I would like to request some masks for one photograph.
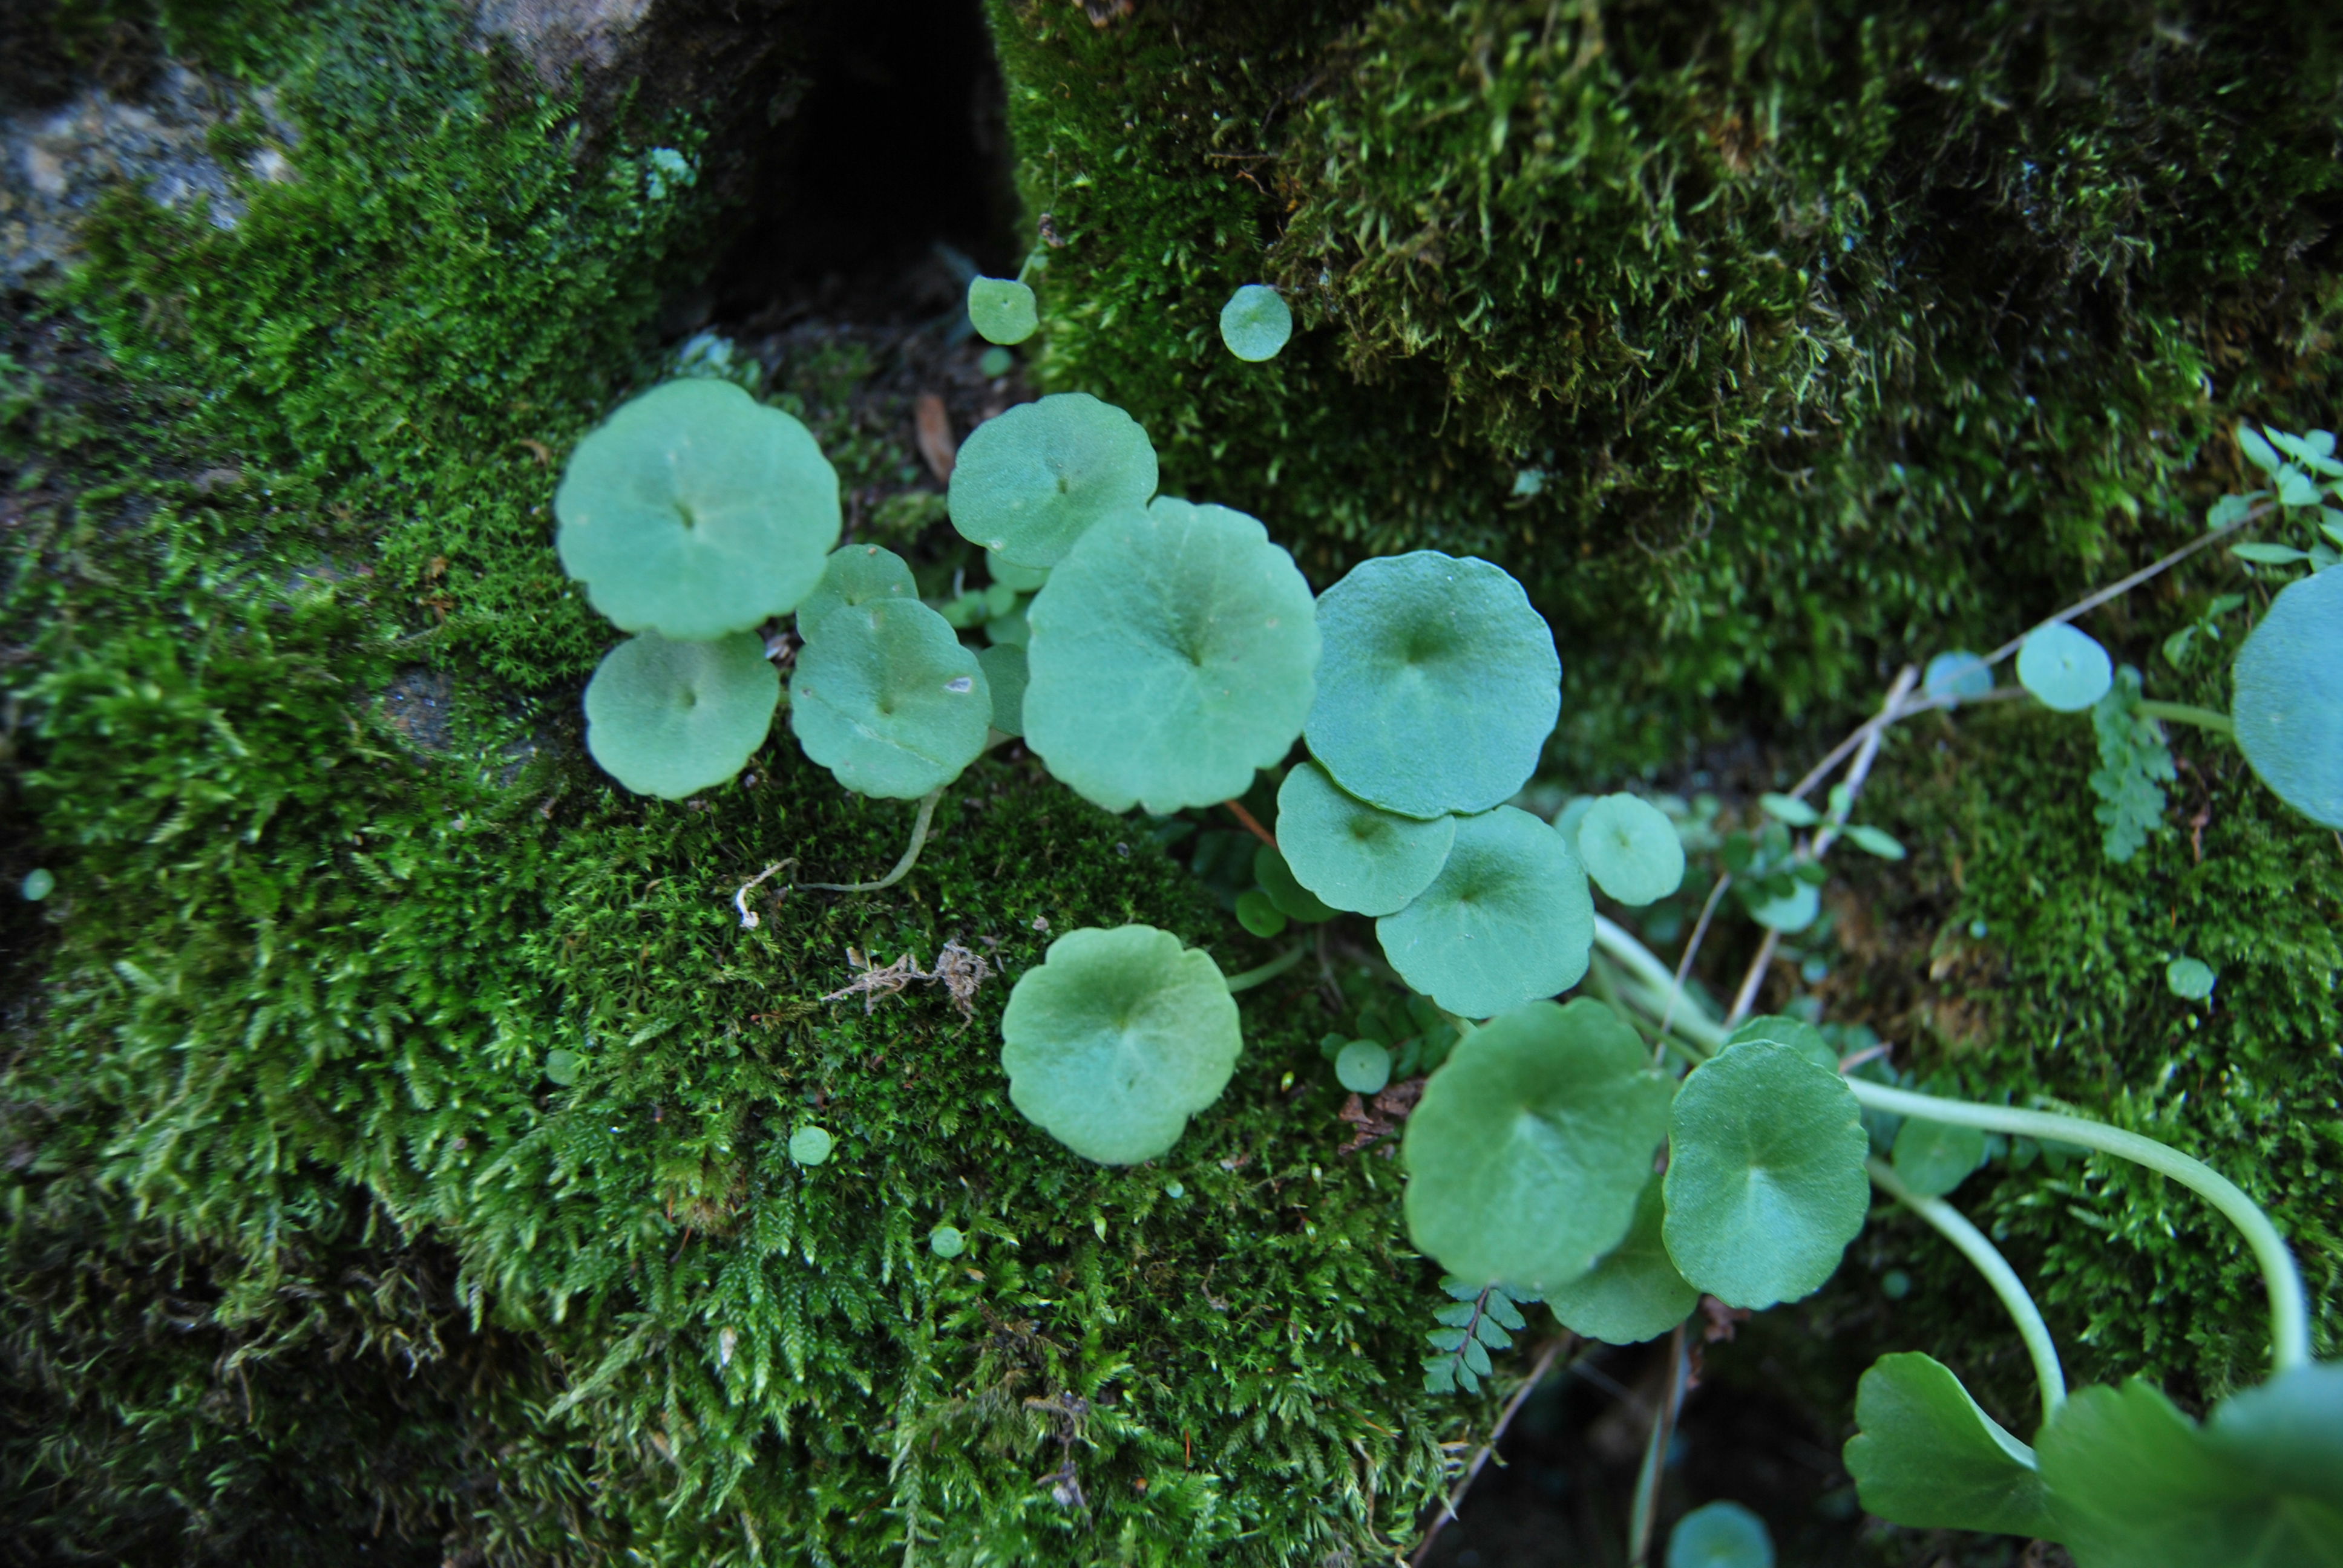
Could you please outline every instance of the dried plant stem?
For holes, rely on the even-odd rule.
[[[1515,1415],[1542,1383],[1555,1361],[1574,1343],[1576,1336],[1566,1332],[1562,1337],[1549,1343],[1539,1355],[1524,1382],[1508,1400],[1489,1436],[1474,1456],[1465,1473],[1435,1515],[1418,1547],[1409,1559],[1410,1568],[1418,1568],[1426,1559],[1435,1540],[1447,1522],[1454,1518],[1463,1498],[1492,1455]]]
[[[1223,803],[1242,826],[1272,849],[1278,849],[1277,839],[1238,800],[1232,799]]]
[[[1654,1416],[1651,1435],[1640,1468],[1631,1512],[1629,1562],[1633,1568],[1644,1568],[1649,1560],[1655,1523],[1659,1489],[1666,1454],[1686,1384],[1688,1368],[1684,1326],[1680,1323],[1671,1335],[1668,1367],[1668,1385]]]

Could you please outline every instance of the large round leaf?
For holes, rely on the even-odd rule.
[[[741,632],[712,641],[675,642],[648,632],[618,645],[603,659],[585,691],[588,749],[600,766],[633,792],[679,799],[728,780],[741,769],[769,731],[779,692],[779,678],[753,633]]]
[[[1662,1234],[1664,1213],[1661,1177],[1649,1175],[1635,1204],[1633,1222],[1625,1238],[1584,1275],[1544,1292],[1546,1303],[1564,1327],[1587,1337],[1622,1345],[1643,1342],[1672,1330],[1697,1306],[1699,1292],[1684,1281],[1665,1251]]]
[[[981,751],[992,718],[992,698],[975,654],[962,646],[940,615],[917,600],[883,599],[831,611],[799,652],[790,683],[790,725],[807,756],[830,769],[844,788],[876,798],[917,799],[954,779]]]
[[[1673,893],[1682,885],[1686,859],[1678,833],[1666,815],[1642,799],[1623,793],[1607,796],[1593,803],[1578,819],[1574,846],[1591,877],[1606,895],[1626,905],[1644,907]]]
[[[2238,745],[2263,781],[2286,802],[2325,828],[2343,829],[2343,568],[2331,568],[2294,582],[2282,590],[2250,635],[2236,663],[2233,714]]]
[[[1103,1164],[1131,1164],[1156,1157],[1174,1144],[1191,1116],[1216,1101],[1231,1075],[1242,1044],[1237,1007],[1215,962],[1204,952],[1185,949],[1172,934],[1141,925],[1071,931],[1051,944],[1043,964],[1019,979],[1003,1014],[1001,1063],[1010,1078],[1010,1096],[1018,1110],[1078,1154]]]
[[[1633,1032],[1604,1004],[1583,997],[1566,1005],[1534,1001],[1468,1033],[1431,1080],[1407,1125],[1402,1151],[1410,1177],[1403,1207],[1415,1246],[1465,1280],[1548,1292],[1583,1274],[1625,1236],[1665,1122],[1671,1085]]]
[[[1558,714],[1561,668],[1549,629],[1514,578],[1489,562],[1421,551],[1364,561],[1321,597],[1316,611],[1326,655],[1306,729],[1312,753],[1344,790],[1387,810],[1422,819],[1488,810],[1515,794],[1534,770]]]
[[[1760,1309],[1810,1294],[1827,1279],[1865,1220],[1870,1190],[1864,1162],[1868,1147],[1856,1101],[1842,1080],[1785,1045],[1752,1040],[1720,1053],[1688,1074],[1671,1111],[1671,1158],[1664,1187],[1668,1211],[1663,1233],[1670,1254],[1686,1282],[1735,1307]]]
[[[797,608],[797,623],[800,638],[809,641],[821,619],[836,609],[888,599],[917,600],[920,595],[912,573],[902,558],[880,546],[853,544],[830,554],[820,580]]]
[[[1279,791],[1277,829],[1280,845],[1297,881],[1333,908],[1375,916],[1394,914],[1428,887],[1445,861],[1455,835],[1455,818],[1446,816],[1423,820],[1383,811],[1341,790],[1316,764],[1306,762],[1290,770]]]
[[[2110,657],[2097,641],[2069,625],[2058,623],[2039,628],[2025,639],[2016,660],[2018,678],[2026,689],[2051,709],[2065,712],[2080,711],[2093,707],[2113,685]]]
[[[1053,568],[1081,535],[1102,518],[1142,507],[1156,489],[1157,457],[1144,431],[1124,411],[1087,394],[1067,392],[1018,406],[978,427],[958,451],[949,487],[950,517],[960,534],[1016,566]]]
[[[1121,512],[1085,534],[1030,605],[1025,739],[1058,779],[1111,811],[1139,803],[1158,815],[1242,795],[1258,769],[1277,763],[1289,750],[1309,709],[1320,645],[1309,589],[1286,551],[1270,543],[1259,521],[1227,508],[1161,498],[1149,508]]]
[[[653,630],[675,640],[705,640],[749,628],[795,608],[816,585],[841,528],[837,476],[803,425],[783,411],[759,405],[736,384],[709,378],[669,382],[623,405],[578,444],[556,495],[557,546],[565,571],[585,582],[591,604],[624,630]]]
[[[1575,985],[1586,971],[1594,934],[1594,911],[1584,872],[1559,834],[1534,816],[1509,806],[1458,820],[1450,852],[1434,880],[1402,910],[1378,920],[1377,932],[1387,959],[1410,985],[1452,1012],[1473,1018],[1487,1017]]]
[[[2056,1534],[2034,1451],[1987,1417],[1950,1370],[1926,1354],[1908,1352],[1883,1356],[1859,1381],[1855,1434],[1844,1448],[1845,1462],[1866,1513],[1916,1530],[1947,1528],[2047,1538]]]

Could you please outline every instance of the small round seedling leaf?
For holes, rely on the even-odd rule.
[[[799,652],[790,683],[790,725],[808,758],[830,769],[841,787],[874,798],[916,799],[951,781],[980,753],[994,714],[991,694],[975,653],[962,646],[940,615],[917,600],[885,600],[834,610]]]
[[[1559,711],[1561,668],[1550,631],[1513,578],[1486,561],[1422,551],[1363,561],[1320,598],[1316,610],[1326,652],[1306,730],[1312,752],[1335,782],[1351,794],[1387,810],[1421,819],[1485,811],[1515,795],[1534,769]]]
[[[805,1126],[796,1130],[789,1138],[788,1151],[790,1159],[799,1166],[813,1167],[826,1162],[834,1149],[834,1139],[829,1131],[818,1126]]]
[[[2233,711],[2237,744],[2265,784],[2290,806],[2324,828],[2343,829],[2343,568],[2328,568],[2285,587],[2254,628],[2236,662]]]
[[[584,693],[588,749],[598,763],[630,791],[678,799],[722,783],[737,774],[769,732],[780,683],[756,634],[741,631],[713,641],[675,642],[648,631],[619,645],[606,655]]]
[[[2059,623],[2039,628],[2026,638],[2017,656],[2016,668],[2021,684],[2046,706],[2061,712],[2079,712],[2092,708],[2111,688],[2113,674],[2109,655],[2097,641],[2069,625]]]
[[[1171,1149],[1192,1115],[1217,1101],[1232,1072],[1242,1044],[1237,1007],[1211,956],[1182,946],[1176,936],[1144,925],[1071,931],[1050,945],[1044,962],[1018,980],[1003,1015],[1001,1060],[1016,1108],[1077,1154],[1103,1164],[1133,1164]]]
[[[1341,911],[1325,904],[1297,881],[1286,860],[1277,849],[1263,843],[1255,852],[1253,869],[1256,880],[1281,911],[1297,922],[1313,924],[1334,919]]]
[[[1392,1064],[1392,1053],[1387,1048],[1373,1041],[1362,1040],[1350,1042],[1336,1056],[1334,1064],[1337,1080],[1344,1089],[1362,1095],[1372,1095],[1380,1092],[1388,1084]]]
[[[565,571],[586,583],[589,603],[625,631],[653,631],[676,640],[707,640],[749,628],[795,608],[818,583],[841,528],[838,479],[809,432],[794,417],[759,403],[730,381],[695,378],[667,383],[621,406],[573,451],[555,498],[558,550]]]
[[[1786,892],[1777,897],[1765,899],[1751,909],[1751,916],[1760,923],[1785,934],[1794,934],[1804,930],[1814,922],[1820,911],[1819,890],[1809,882],[1799,880]]]
[[[1987,1153],[1986,1134],[1979,1129],[1908,1119],[1896,1132],[1891,1163],[1906,1185],[1926,1197],[1942,1197],[1955,1191],[1966,1177],[1985,1162]]]
[[[1010,561],[989,549],[986,553],[986,567],[991,583],[1021,594],[1035,593],[1047,583],[1050,574],[1048,569],[1023,566]]]
[[[1956,650],[1934,656],[1927,664],[1923,678],[1924,694],[1932,699],[1960,700],[1983,697],[1992,689],[1994,682],[1992,672],[1978,655],[1966,650]]]
[[[1290,920],[1265,890],[1256,888],[1238,894],[1234,911],[1241,925],[1251,934],[1264,940],[1273,939],[1286,930]]]
[[[947,1260],[955,1259],[962,1255],[966,1248],[966,1238],[960,1231],[951,1225],[940,1225],[931,1231],[929,1241],[930,1249],[935,1256]]]
[[[1030,337],[1039,325],[1034,291],[1022,282],[980,276],[970,280],[967,297],[967,312],[977,334],[995,345],[1015,345]]]
[[[543,1066],[544,1076],[558,1087],[571,1087],[578,1081],[584,1059],[578,1052],[563,1048],[555,1048],[547,1052]]]
[[[2171,960],[2165,970],[2166,982],[2172,994],[2190,1001],[2202,1001],[2210,998],[2217,985],[2217,972],[2201,960],[2191,957],[2182,957]]]
[[[1856,1410],[1857,1434],[1845,1445],[1844,1459],[1865,1512],[1910,1529],[1948,1528],[2056,1539],[2056,1528],[2034,1452],[1986,1414],[1950,1370],[1926,1354],[1905,1352],[1882,1357],[1860,1380]]]
[[[1665,1121],[1671,1087],[1634,1032],[1602,1002],[1582,998],[1567,1005],[1534,1001],[1467,1034],[1431,1080],[1406,1126],[1403,1153],[1409,1176],[1404,1208],[1413,1244],[1464,1281],[1545,1293],[1583,1274],[1626,1236]]]
[[[1624,793],[1609,795],[1594,802],[1580,819],[1574,847],[1589,875],[1606,895],[1624,904],[1641,908],[1675,892],[1682,883],[1686,859],[1675,829],[1665,814],[1641,799]]]
[[[1668,1212],[1663,1232],[1670,1255],[1688,1282],[1734,1306],[1758,1310],[1810,1294],[1827,1279],[1863,1223],[1870,1192],[1864,1161],[1869,1148],[1855,1099],[1841,1079],[1786,1046],[1753,1040],[1717,1055],[1688,1074],[1670,1111],[1671,1156],[1664,1187]]]
[[[1277,828],[1281,848],[1296,879],[1329,906],[1371,916],[1395,914],[1429,886],[1445,861],[1455,835],[1455,818],[1444,816],[1423,821],[1382,810],[1342,791],[1315,763],[1306,762],[1291,769],[1279,790]]]
[[[1698,1303],[1699,1293],[1684,1282],[1666,1252],[1662,1235],[1664,1212],[1661,1177],[1650,1175],[1636,1201],[1633,1221],[1625,1238],[1584,1275],[1546,1291],[1546,1303],[1564,1327],[1590,1338],[1621,1345],[1643,1342],[1666,1332],[1685,1320]]]
[[[1310,708],[1320,646],[1308,585],[1283,549],[1271,543],[1258,520],[1227,508],[1162,499],[1102,521],[1076,545],[1030,606],[1029,680],[1024,710],[1027,742],[1058,779],[1111,811],[1140,803],[1155,816],[1233,799],[1288,752]]]
[[[1145,433],[1128,414],[1087,394],[1067,392],[1018,406],[978,427],[959,450],[949,485],[949,513],[959,533],[1013,564],[1040,568],[1055,568],[1080,537],[1101,518],[1142,508],[1159,482],[1157,457]]]
[[[36,902],[44,900],[55,890],[56,880],[54,873],[45,868],[35,868],[22,879],[19,885],[19,895],[25,901]]]
[[[1717,1500],[1688,1513],[1675,1524],[1669,1540],[1665,1568],[1775,1568],[1775,1555],[1769,1533],[1761,1518],[1741,1503]]]
[[[890,599],[917,600],[920,596],[909,565],[896,553],[875,545],[850,545],[830,555],[821,579],[797,609],[797,625],[801,640],[809,640],[822,618],[836,609]]]
[[[991,728],[1008,736],[1023,735],[1023,703],[1029,678],[1025,648],[1013,644],[997,644],[979,651],[977,657],[991,695]]]
[[[1773,1043],[1786,1047],[1834,1075],[1839,1070],[1839,1056],[1818,1029],[1805,1020],[1785,1015],[1761,1015],[1745,1020],[1730,1032],[1722,1050],[1729,1050],[1749,1042]]]
[[[1449,1011],[1469,1018],[1486,1018],[1537,998],[1552,996],[1577,983],[1586,971],[1594,934],[1594,910],[1584,871],[1562,839],[1539,819],[1514,808],[1502,807],[1486,814],[1459,819],[1450,853],[1432,884],[1398,913],[1377,920],[1377,934],[1388,960],[1408,983]]]
[[[1289,341],[1293,327],[1291,308],[1273,286],[1252,283],[1239,287],[1222,307],[1218,323],[1224,344],[1238,359],[1258,363],[1274,357]]]

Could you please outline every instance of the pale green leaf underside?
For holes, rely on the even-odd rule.
[[[633,792],[679,799],[731,779],[766,739],[779,696],[779,675],[763,656],[761,641],[752,633],[740,632],[712,641],[678,642],[647,632],[617,646],[602,660],[585,692],[588,750],[604,769]]]
[[[1859,1432],[1845,1445],[1845,1462],[1866,1513],[1915,1529],[1946,1528],[2055,1538],[2046,1490],[2033,1451],[1985,1414],[1950,1370],[1923,1353],[1908,1352],[1885,1356],[1862,1376],[1855,1415]]]
[[[1429,886],[1446,859],[1455,835],[1455,818],[1445,816],[1423,821],[1383,811],[1342,791],[1315,763],[1305,762],[1291,769],[1279,791],[1277,831],[1280,844],[1295,878],[1321,900],[1338,909],[1373,916],[1394,914]]]
[[[2323,827],[2343,829],[2343,568],[2332,568],[2296,581],[2283,589],[2250,635],[2236,663],[2233,711],[2237,743],[2264,783],[2284,801]]]
[[[1577,1333],[1614,1344],[1641,1343],[1666,1332],[1684,1321],[1697,1304],[1699,1293],[1684,1280],[1666,1252],[1662,1235],[1664,1210],[1660,1176],[1649,1175],[1636,1201],[1631,1227],[1624,1239],[1583,1276],[1548,1289],[1544,1298],[1559,1322]]]
[[[1377,920],[1377,934],[1388,960],[1410,985],[1448,1010],[1468,1018],[1484,1018],[1573,987],[1585,973],[1594,934],[1593,907],[1584,870],[1561,838],[1539,819],[1513,807],[1458,819],[1451,850],[1433,881],[1402,910]]]
[[[1017,566],[1053,568],[1083,533],[1102,518],[1143,507],[1155,489],[1158,478],[1157,457],[1144,431],[1126,412],[1087,394],[1067,392],[1016,407],[978,427],[959,449],[949,487],[950,517],[960,534]]]
[[[830,769],[845,789],[875,798],[915,799],[953,780],[980,752],[992,719],[992,698],[975,654],[961,645],[941,616],[919,601],[889,599],[834,610],[806,642],[790,679],[790,726],[808,757]]]
[[[1673,823],[1663,811],[1637,797],[1622,793],[1598,799],[1579,819],[1574,846],[1588,873],[1605,894],[1622,903],[1640,908],[1677,891],[1684,876],[1685,856]]]
[[[2028,636],[2018,652],[2016,668],[2021,684],[2047,707],[2063,713],[2087,710],[2104,696],[2113,682],[2112,663],[2104,648],[2090,637],[2069,625],[2061,623],[2042,627]]]

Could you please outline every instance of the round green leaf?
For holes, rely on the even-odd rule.
[[[584,693],[588,750],[603,769],[633,792],[679,799],[721,783],[737,774],[769,733],[779,693],[779,679],[755,634],[742,631],[711,641],[672,641],[649,631],[620,644],[605,656]]]
[[[941,616],[917,600],[885,599],[832,611],[799,653],[790,682],[790,726],[805,752],[849,789],[875,798],[916,799],[953,780],[980,752],[991,723],[993,700],[976,655],[961,645]]]
[[[993,347],[984,350],[978,359],[980,373],[990,379],[1006,376],[1015,364],[1015,357],[1004,347]]]
[[[707,640],[749,628],[794,608],[817,584],[841,528],[837,476],[803,425],[783,411],[760,405],[730,381],[696,378],[667,383],[621,406],[573,451],[555,498],[558,551],[566,572],[586,583],[589,603],[625,631],[651,630],[676,640]]]
[[[1778,1044],[1790,1049],[1835,1075],[1838,1070],[1839,1057],[1817,1028],[1803,1020],[1784,1015],[1761,1015],[1745,1020],[1729,1034],[1722,1049],[1728,1050],[1753,1041]]]
[[[1159,482],[1156,454],[1143,429],[1123,411],[1086,394],[1067,392],[1016,407],[978,427],[959,450],[949,487],[950,517],[960,534],[1013,564],[1040,568],[1055,568],[1081,536],[1102,518],[1142,508]]]
[[[1860,1379],[1856,1433],[1845,1446],[1844,1458],[1865,1513],[1915,1529],[1947,1528],[2055,1539],[2056,1529],[2034,1452],[1986,1415],[1950,1370],[1923,1353],[1906,1352],[1884,1356]]]
[[[1281,911],[1298,923],[1320,923],[1335,918],[1341,912],[1322,902],[1296,880],[1286,860],[1278,849],[1263,843],[1255,852],[1253,870],[1257,881]]]
[[[1284,550],[1269,542],[1261,523],[1229,508],[1162,499],[1104,520],[1079,541],[1028,608],[1030,679],[1024,710],[1027,742],[1057,778],[1108,810],[1121,811],[1139,802],[1157,816],[1242,795],[1258,770],[1284,758],[1309,710],[1320,644],[1308,586]]]
[[[560,1087],[573,1086],[580,1076],[584,1059],[578,1052],[563,1048],[555,1048],[547,1052],[543,1066],[544,1075],[548,1081]]]
[[[1959,699],[1981,698],[1993,689],[1994,674],[1978,655],[1966,650],[1956,650],[1934,656],[1927,664],[1923,678],[1923,692],[1929,698]]]
[[[1827,1279],[1865,1220],[1870,1189],[1864,1161],[1868,1150],[1856,1101],[1842,1080],[1785,1045],[1753,1040],[1719,1054],[1687,1075],[1670,1111],[1671,1156],[1664,1190],[1668,1211],[1663,1233],[1669,1253],[1687,1282],[1733,1306],[1760,1309],[1808,1295]]]
[[[1022,645],[999,644],[980,650],[977,657],[992,698],[991,728],[1011,737],[1023,735],[1022,709],[1029,676],[1026,652]]]
[[[1674,825],[1664,812],[1641,799],[1623,793],[1604,797],[1594,803],[1579,819],[1574,847],[1589,875],[1606,895],[1629,906],[1646,906],[1674,892],[1682,884],[1686,859]]]
[[[1671,1087],[1636,1036],[1604,1004],[1582,997],[1565,1006],[1540,1000],[1517,1009],[1468,1033],[1432,1078],[1407,1124],[1402,1153],[1410,1177],[1403,1207],[1414,1245],[1463,1280],[1546,1293],[1584,1273],[1626,1235],[1665,1121]]]
[[[1192,1115],[1217,1101],[1231,1075],[1242,1044],[1237,1008],[1219,969],[1206,953],[1183,948],[1172,934],[1141,925],[1071,931],[1050,945],[1044,963],[1019,979],[1003,1015],[1001,1060],[1016,1108],[1075,1153],[1104,1164],[1131,1164],[1159,1156],[1173,1145]]]
[[[801,1166],[810,1167],[821,1165],[830,1158],[834,1147],[834,1139],[829,1131],[818,1126],[804,1126],[795,1131],[789,1141],[788,1151],[790,1160]]]
[[[1237,358],[1250,362],[1264,361],[1276,357],[1291,337],[1292,324],[1291,308],[1273,286],[1252,283],[1238,288],[1223,307],[1218,322],[1224,344]]]
[[[961,1256],[965,1251],[967,1238],[956,1228],[950,1225],[940,1225],[931,1231],[929,1241],[930,1251],[939,1258],[949,1260]]]
[[[1312,752],[1335,782],[1353,796],[1391,811],[1418,819],[1484,811],[1513,797],[1532,774],[1559,712],[1560,664],[1549,629],[1514,578],[1489,562],[1423,551],[1366,560],[1321,597],[1316,612],[1326,652],[1306,730]]]
[[[830,554],[820,580],[797,608],[797,625],[801,640],[809,640],[823,618],[836,609],[890,599],[918,600],[919,590],[909,565],[899,555],[876,545],[850,545]]]
[[[1820,907],[1819,889],[1810,883],[1801,880],[1795,883],[1789,891],[1778,897],[1764,900],[1751,909],[1752,917],[1760,923],[1785,934],[1791,934],[1804,930],[1818,917]]]
[[[1305,762],[1290,770],[1279,791],[1277,829],[1281,847],[1296,880],[1332,908],[1374,916],[1394,914],[1428,887],[1446,859],[1455,835],[1455,818],[1447,815],[1423,821],[1382,810],[1342,791],[1315,763]]]
[[[1015,345],[1030,337],[1039,325],[1034,291],[1022,282],[980,276],[970,280],[967,297],[967,313],[977,333],[989,342],[998,345]]]
[[[1694,1510],[1679,1520],[1670,1535],[1665,1568],[1775,1568],[1775,1555],[1769,1533],[1760,1517],[1741,1503],[1717,1500]]]
[[[1628,1235],[1583,1276],[1549,1289],[1544,1299],[1559,1322],[1577,1333],[1614,1344],[1640,1343],[1666,1332],[1686,1319],[1698,1302],[1699,1293],[1684,1282],[1666,1252],[1662,1235],[1664,1210],[1660,1176],[1649,1176],[1638,1197]]]
[[[2191,957],[2174,958],[2167,966],[2165,975],[2168,990],[2176,996],[2193,1001],[2208,1000],[2216,988],[2217,978],[2216,971],[2201,960]]]
[[[2237,744],[2265,784],[2289,805],[2323,827],[2343,829],[2343,568],[2328,568],[2285,587],[2254,628],[2236,662],[2233,713]]]
[[[1954,1190],[1987,1158],[1986,1132],[1978,1129],[1909,1119],[1899,1129],[1893,1147],[1892,1164],[1906,1184],[1925,1197],[1943,1197]]]
[[[1240,923],[1250,934],[1263,940],[1270,940],[1282,933],[1290,920],[1265,890],[1256,888],[1239,894],[1235,902],[1235,912]]]
[[[1336,1056],[1334,1063],[1337,1080],[1344,1089],[1363,1095],[1379,1093],[1389,1082],[1393,1057],[1389,1049],[1374,1041],[1361,1040],[1346,1044]]]
[[[19,885],[19,896],[27,902],[38,902],[44,900],[54,891],[56,880],[53,872],[45,868],[35,868],[22,879]]]
[[[2257,1473],[2268,1485],[2303,1495],[2343,1501],[2343,1362],[2325,1362],[2288,1369],[2261,1385],[2237,1392],[2216,1406],[2204,1431],[2209,1447]]]
[[[2025,639],[2017,657],[2016,668],[2021,684],[2047,707],[2063,713],[2089,709],[2110,689],[2113,677],[2111,661],[2104,648],[2090,637],[2066,623],[2040,627]]]
[[[1050,574],[1047,568],[1031,568],[1011,562],[989,549],[986,553],[987,570],[992,583],[1023,595],[1036,592],[1046,584]]]
[[[1584,872],[1561,837],[1537,818],[1510,806],[1458,819],[1451,852],[1433,882],[1403,910],[1377,920],[1377,933],[1387,959],[1413,988],[1432,997],[1444,1010],[1468,1018],[1485,1018],[1575,985],[1586,970],[1594,933],[1594,911]]]

